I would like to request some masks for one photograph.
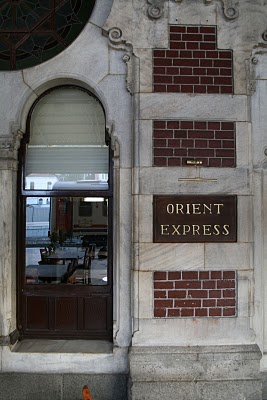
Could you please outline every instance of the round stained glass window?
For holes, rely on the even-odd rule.
[[[71,44],[80,33],[91,16],[96,0],[0,0],[0,70],[17,70],[34,66],[50,59],[58,54]]]

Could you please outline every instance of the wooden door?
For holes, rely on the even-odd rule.
[[[27,198],[21,196],[19,207],[19,217],[22,223],[19,227],[18,276],[18,327],[22,338],[42,338],[65,339],[99,339],[112,340],[112,327],[113,323],[112,314],[112,231],[111,226],[112,202],[110,198],[108,204],[109,213],[107,226],[102,233],[106,235],[107,253],[102,259],[103,252],[99,252],[101,248],[101,242],[93,245],[93,250],[90,257],[90,269],[83,269],[82,259],[74,260],[78,267],[72,270],[70,260],[63,260],[65,264],[59,263],[50,264],[39,261],[32,265],[32,254],[36,254],[40,247],[34,248],[32,243],[27,242],[25,234],[27,226]],[[58,253],[63,255],[69,252],[82,251],[84,243],[72,237],[67,239]],[[62,228],[62,209],[56,208],[58,215],[53,219],[58,221]],[[68,266],[70,270],[68,279],[62,278],[68,271]],[[72,215],[73,209],[67,213]],[[101,277],[106,271],[106,277]],[[47,260],[51,259],[48,255]]]
[[[71,85],[53,87],[36,99],[29,112],[26,123],[26,131],[19,148],[18,184],[17,291],[18,327],[22,337],[51,338],[87,338],[112,339],[112,214],[113,174],[112,153],[109,134],[106,128],[105,110],[94,94],[83,88]],[[65,252],[91,246],[91,263],[75,266],[75,258],[64,259],[65,264],[54,263],[47,256],[45,247],[54,248],[59,244]],[[104,225],[100,213],[95,213],[101,219],[94,222],[94,215],[89,215],[91,209],[84,204],[92,198],[95,203],[102,201],[108,202],[108,216]],[[48,231],[52,234],[50,243],[47,236]],[[77,256],[76,261],[83,263]],[[98,203],[97,211],[101,210]]]

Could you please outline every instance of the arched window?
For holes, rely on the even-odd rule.
[[[48,177],[53,177],[53,183],[60,182],[74,182],[82,184],[91,181],[97,181],[100,175],[103,181],[107,182],[109,165],[109,151],[106,143],[105,126],[105,116],[101,105],[95,97],[89,96],[87,92],[69,87],[65,87],[51,92],[42,98],[36,105],[32,114],[30,126],[30,136],[26,152],[25,175],[26,179],[32,176],[38,176],[35,185],[35,189],[43,189]],[[57,183],[56,187],[68,187],[68,184],[59,186]]]
[[[102,105],[94,95],[78,87],[64,86],[50,91],[37,100],[30,111],[27,123],[27,131],[21,145],[19,174],[20,178],[19,226],[19,253],[18,262],[19,284],[19,326],[22,337],[33,337],[70,338],[74,337],[111,339],[112,335],[112,167],[109,140],[105,126],[105,115]],[[42,202],[41,208],[39,199],[45,197],[50,201]],[[107,210],[104,214],[103,207]]]

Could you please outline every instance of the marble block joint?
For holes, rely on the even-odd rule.
[[[237,317],[236,285],[236,271],[178,271],[160,272],[154,272],[153,278],[154,284],[154,318],[161,318],[192,317]]]
[[[208,94],[216,93],[221,94],[233,94],[233,54],[231,50],[219,50],[217,47],[217,36],[216,27],[212,26],[188,26],[172,25],[170,28],[170,49],[166,50],[164,49],[154,50],[153,55],[153,85],[154,92],[170,92]]]

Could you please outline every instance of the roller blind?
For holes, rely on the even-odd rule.
[[[63,88],[55,90],[47,95],[38,102],[33,112],[31,120],[30,142],[27,147],[26,160],[26,179],[30,175],[41,175],[52,174],[56,175],[58,180],[67,180],[69,174],[77,175],[79,180],[87,174],[108,174],[109,158],[108,148],[105,143],[105,118],[103,110],[99,102],[87,93],[77,88]]]
[[[108,154],[105,148],[80,147],[70,148],[59,147],[55,148],[47,148],[29,147],[27,152],[26,175],[35,174],[56,174],[54,175],[63,174],[65,175],[70,174],[108,174]]]

